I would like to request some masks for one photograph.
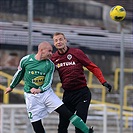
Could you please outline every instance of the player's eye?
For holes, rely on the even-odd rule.
[[[58,40],[62,41],[64,39],[61,38]]]
[[[55,39],[54,42],[57,42],[59,40]]]

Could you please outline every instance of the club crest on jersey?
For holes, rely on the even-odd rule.
[[[72,55],[70,54],[68,54],[67,57],[68,60],[71,60],[72,59]]]

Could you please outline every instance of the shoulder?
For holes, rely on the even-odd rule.
[[[80,55],[78,54],[84,54],[84,52],[78,48],[69,48],[69,51],[67,51],[75,55],[75,54],[78,55],[76,54]]]
[[[23,56],[21,59],[21,61],[27,60],[30,56],[31,55],[25,55],[27,56]]]
[[[30,60],[31,57],[33,60],[33,57],[35,55],[31,54],[31,55],[27,55],[22,57],[20,61],[22,63],[24,63]]]
[[[54,64],[52,60],[50,59],[47,60],[49,63],[50,64],[54,66]]]
[[[52,61],[54,62],[59,56],[58,51],[57,51],[54,53],[53,54],[51,58]]]
[[[52,57],[55,57],[59,55],[57,50],[55,53],[53,53]]]
[[[23,56],[22,59],[26,59],[29,58],[30,55],[25,55],[27,56]]]

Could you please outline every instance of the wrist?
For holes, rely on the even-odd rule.
[[[102,83],[102,84],[104,87],[107,82],[108,81],[106,81]]]
[[[40,86],[38,89],[40,90],[40,93],[44,91],[43,90]]]
[[[10,89],[13,89],[15,87],[11,86],[10,85]]]

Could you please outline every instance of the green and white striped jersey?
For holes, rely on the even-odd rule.
[[[19,65],[18,68],[17,72],[16,72],[10,85],[10,88],[15,88],[18,83],[24,78],[25,83],[24,87],[24,91],[28,93],[30,93],[30,89],[33,88],[39,88],[43,91],[41,92],[45,91],[50,88],[52,83],[54,70],[55,69],[54,65],[52,61],[48,59],[47,60],[43,60],[39,61],[35,59],[35,54],[31,54],[31,55],[24,56],[21,60]]]

